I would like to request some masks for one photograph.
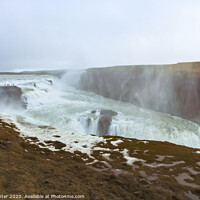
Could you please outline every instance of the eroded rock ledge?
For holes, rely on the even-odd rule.
[[[0,86],[0,104],[1,108],[7,107],[5,108],[20,109],[24,109],[26,108],[26,104],[25,99],[22,98],[22,92],[21,88],[20,88],[16,86]]]

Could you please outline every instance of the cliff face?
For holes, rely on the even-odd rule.
[[[0,105],[1,109],[5,108],[20,109],[24,109],[26,108],[26,104],[22,99],[22,92],[21,88],[14,86],[0,86]]]
[[[140,107],[166,113],[184,118],[200,124],[200,63],[180,63],[173,65],[152,65],[130,66],[125,66],[102,68],[88,69],[81,77],[79,84],[79,89],[81,89],[94,92],[103,96],[126,102],[130,102]]]

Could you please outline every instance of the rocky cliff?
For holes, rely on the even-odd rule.
[[[126,102],[134,103],[137,106],[181,117],[196,122],[200,124],[200,61],[195,63],[180,63],[172,65],[154,65],[122,66],[103,68],[99,68],[87,69],[85,73],[82,74],[79,84],[79,89],[94,92],[103,96]]]
[[[2,109],[6,108],[17,109],[24,109],[26,108],[26,104],[24,100],[22,100],[22,92],[21,88],[14,86],[0,86],[0,108]]]

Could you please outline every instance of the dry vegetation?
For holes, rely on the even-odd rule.
[[[34,144],[30,144],[27,140],[20,137],[13,124],[7,124],[0,119],[0,194],[18,194],[22,195],[27,194],[81,194],[85,196],[85,199],[131,199],[157,199],[161,200],[178,199],[182,200],[190,198],[186,196],[198,198],[200,194],[200,154],[196,153],[197,149],[188,148],[183,146],[179,146],[165,142],[145,142],[133,139],[128,139],[106,136],[107,143],[100,143],[95,147],[92,155],[95,159],[79,152],[73,154],[62,150],[65,145],[61,143],[46,141],[47,145],[52,145],[61,151],[51,151],[47,148],[40,148]],[[127,163],[126,156],[123,155],[124,149],[128,149],[128,158],[136,158],[142,160]],[[123,142],[116,144],[111,142],[121,139]],[[181,174],[186,174],[186,179],[181,180]],[[28,138],[35,142],[38,138]]]

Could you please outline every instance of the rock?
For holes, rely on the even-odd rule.
[[[53,81],[51,80],[46,80],[52,85],[53,85]]]
[[[92,110],[91,113],[94,114],[98,111],[95,110]]]
[[[108,134],[108,131],[112,121],[112,117],[108,116],[101,116],[98,122],[98,132],[99,136],[103,136]]]
[[[26,107],[26,98],[22,96],[22,92],[21,88],[20,88],[16,86],[0,86],[0,106],[5,108],[10,107],[16,109],[25,109]]]
[[[100,112],[101,115],[105,116],[109,116],[110,117],[118,115],[118,113],[114,111],[105,109],[102,109]]]
[[[100,113],[100,117],[98,123],[98,132],[99,136],[109,135],[108,134],[108,132],[112,121],[112,117],[118,115],[118,113],[114,111],[105,109],[101,109]]]
[[[53,137],[60,138],[62,136],[57,135],[53,135]]]

